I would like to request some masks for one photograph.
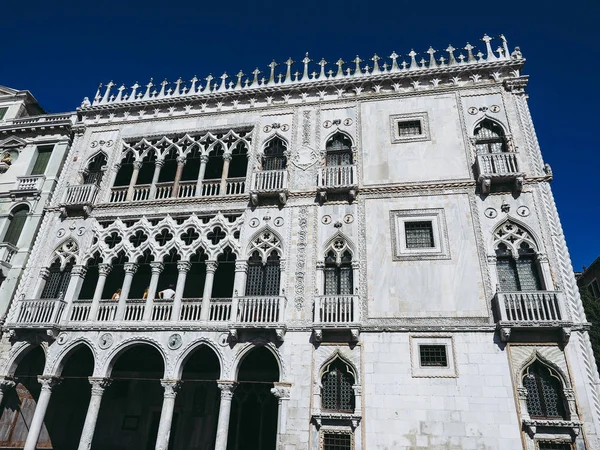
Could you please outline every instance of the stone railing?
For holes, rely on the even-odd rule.
[[[93,204],[98,188],[97,184],[84,184],[82,185],[78,185],[68,186],[63,197],[61,204],[68,207],[71,206],[88,206]]]
[[[15,311],[11,318],[7,321],[6,326],[13,328],[43,328],[56,326],[60,320],[61,316],[66,304],[61,298],[57,299],[26,299],[17,301]]]
[[[0,264],[6,265],[10,265],[13,256],[18,252],[18,248],[12,244],[5,242],[0,244]]]
[[[17,177],[16,186],[13,191],[17,193],[22,192],[37,192],[41,191],[45,180],[45,175],[32,175],[30,176],[21,176]]]
[[[111,190],[111,194],[109,200],[110,203],[118,203],[125,202],[126,200],[128,188],[127,186],[123,187],[113,187]]]
[[[500,177],[513,175],[519,172],[518,158],[516,153],[503,152],[501,153],[477,154],[477,167],[480,175],[496,176],[500,176]]]
[[[178,194],[178,198],[190,198],[195,197],[196,193],[196,189],[197,181],[182,181],[179,183]]]
[[[563,309],[563,296],[562,292],[556,291],[525,291],[521,292],[498,292],[495,297],[499,321],[504,322],[510,322],[523,324],[530,323],[552,323],[565,320]]]
[[[333,166],[323,167],[319,169],[318,182],[318,188],[346,188],[355,187],[357,184],[356,169],[356,165],[345,165],[341,166]]]
[[[358,296],[354,295],[328,295],[315,297],[313,323],[320,325],[334,325],[355,324],[360,321],[360,317],[358,301]]]
[[[277,296],[257,296],[255,297],[242,297],[238,299],[238,306],[236,322],[247,324],[272,323],[281,323],[283,318],[283,312],[285,305],[285,298]]]
[[[37,124],[58,122],[63,121],[71,121],[73,118],[73,114],[70,113],[66,114],[62,114],[52,114],[13,119],[5,121],[5,124],[24,125],[28,125]]]
[[[251,190],[255,192],[277,192],[287,188],[287,170],[267,170],[265,171],[260,171],[252,173],[252,186]]]

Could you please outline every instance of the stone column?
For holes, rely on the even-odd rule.
[[[40,271],[38,279],[36,283],[36,286],[34,290],[34,294],[33,298],[35,299],[39,299],[40,298],[45,286],[45,284],[50,274],[50,272],[48,268],[42,268]]]
[[[155,199],[156,191],[156,185],[157,185],[160,174],[161,168],[162,168],[164,164],[164,160],[156,160],[155,163],[155,167],[151,184],[149,196],[149,199]]]
[[[160,262],[150,262],[151,272],[151,277],[150,284],[148,290],[148,295],[146,301],[144,315],[144,320],[149,322],[152,318],[153,303],[155,298],[158,282],[160,275],[164,268],[164,264]]]
[[[274,387],[271,389],[271,393],[273,393],[278,400],[278,415],[277,428],[276,449],[283,448],[282,437],[286,432],[287,414],[287,407],[290,395],[291,384],[287,383],[274,383]]]
[[[138,268],[138,265],[134,263],[125,263],[124,268],[125,274],[123,284],[121,290],[121,294],[118,303],[117,311],[115,320],[123,320],[125,315],[126,304],[129,294],[133,277]]]
[[[39,376],[38,381],[42,386],[35,410],[29,429],[26,441],[24,446],[24,450],[35,450],[43,425],[44,419],[53,388],[61,381],[58,378],[50,376]]]
[[[138,175],[143,163],[141,162],[143,161],[135,161],[133,164],[133,171],[128,189],[126,199],[126,201],[130,201],[133,200],[134,188],[137,182]]]
[[[224,153],[223,156],[224,162],[223,166],[222,173],[220,188],[220,195],[226,195],[227,181],[229,171],[229,167],[232,157],[233,156],[229,153]]]
[[[235,265],[234,288],[232,303],[231,314],[230,321],[237,321],[238,306],[239,302],[239,297],[243,297],[245,294],[245,289],[246,281],[247,277],[248,265],[246,260],[242,260],[238,261],[236,259]]]
[[[0,408],[2,405],[2,403],[4,395],[9,392],[14,388],[16,384],[13,378],[11,377],[1,377],[0,380]],[[2,411],[1,408],[0,411]]]
[[[325,262],[320,260],[316,262],[316,281],[315,294],[318,296],[325,295],[324,278],[324,274]]]
[[[186,160],[186,156],[178,156],[177,159],[177,167],[173,186],[172,190],[171,197],[174,198],[178,197],[179,185],[181,179],[183,168],[185,164]]]
[[[202,183],[204,178],[206,167],[209,157],[206,155],[201,155],[200,158],[200,166],[198,178],[196,188],[196,196],[202,196]]]
[[[66,304],[65,310],[63,315],[62,320],[66,321],[70,320],[70,316],[74,301],[78,298],[87,270],[86,266],[79,265],[75,265],[72,269],[69,283],[65,294],[63,298]]]
[[[229,381],[219,380],[217,382],[218,386],[221,391],[221,398],[219,411],[216,442],[214,449],[217,450],[226,450],[227,448],[228,431],[230,420],[231,404],[235,389],[237,385],[235,381]]]
[[[180,313],[182,304],[182,300],[187,274],[191,267],[191,263],[186,261],[181,261],[177,263],[178,275],[174,299],[171,317],[171,321],[178,321],[180,317]]]
[[[210,314],[210,301],[214,279],[214,275],[216,271],[218,266],[218,261],[209,260],[205,262],[206,268],[206,274],[202,300],[201,313],[201,321],[208,321]]]
[[[88,320],[93,321],[97,320],[97,315],[99,308],[100,300],[102,299],[102,295],[107,277],[113,267],[109,264],[105,263],[99,263],[98,266],[98,275],[99,273],[97,284],[94,292]]]
[[[181,380],[163,380],[160,381],[164,389],[164,396],[162,409],[160,419],[155,450],[166,450],[168,449],[173,413],[177,391],[179,390],[181,384]]]
[[[84,424],[78,450],[90,450],[92,443],[98,416],[104,391],[110,384],[112,380],[108,378],[102,378],[88,377],[91,385],[91,396]]]
[[[543,253],[539,253],[536,255],[541,281],[542,289],[549,291],[553,291],[554,289],[553,277],[551,272],[547,255]]]
[[[120,163],[114,165],[112,170],[110,172],[110,177],[107,184],[108,188],[108,192],[105,193],[105,196],[104,201],[109,201],[111,197],[112,189],[114,188],[114,184],[118,173],[121,167]]]

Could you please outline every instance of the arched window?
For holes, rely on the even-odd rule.
[[[246,296],[278,296],[280,285],[280,259],[278,253],[273,251],[268,257],[266,262],[263,262],[259,252],[255,250],[248,261],[248,273],[246,287]]]
[[[322,399],[322,409],[331,411],[346,412],[354,412],[355,406],[355,398],[353,386],[355,383],[355,378],[349,366],[339,358],[335,358],[325,369],[321,379],[322,385],[321,397]]]
[[[280,138],[276,136],[267,143],[264,149],[264,155],[262,159],[262,166],[263,170],[282,170],[287,168],[287,158],[285,154],[287,147],[286,143]]]
[[[478,154],[493,153],[507,152],[505,136],[503,131],[500,125],[490,120],[485,119],[478,124],[474,132],[476,149]]]
[[[348,250],[338,253],[332,249],[327,253],[325,258],[324,279],[324,291],[325,295],[351,295],[353,292],[353,282],[352,255]],[[341,245],[345,244],[340,239]]]
[[[528,412],[531,418],[542,419],[567,419],[565,400],[561,381],[558,375],[551,369],[543,364],[539,361],[536,361],[527,368],[523,377],[523,385],[527,392],[526,403]]]
[[[70,259],[62,269],[60,259],[56,259],[49,268],[49,275],[44,286],[41,296],[42,299],[55,299],[64,296],[68,287],[72,268],[74,264],[73,259]]]
[[[350,139],[345,133],[338,132],[329,138],[326,144],[326,166],[337,166],[352,165],[352,144]]]
[[[133,171],[133,164],[135,160],[135,155],[133,151],[128,151],[124,158],[122,160],[118,171],[115,179],[114,186],[125,186],[129,185]]]
[[[101,182],[103,174],[104,173],[103,168],[107,162],[107,156],[103,153],[99,153],[89,161],[83,177],[83,184],[95,184],[99,185]]]
[[[494,233],[496,260],[498,280],[498,290],[506,292],[517,291],[534,291],[543,289],[537,261],[536,245],[533,239],[527,231],[513,222],[507,221],[499,227]]]
[[[14,208],[9,218],[9,225],[4,237],[3,242],[8,242],[16,247],[22,231],[29,212],[29,207],[25,205],[21,205]]]
[[[236,178],[245,177],[247,172],[248,159],[247,156],[247,145],[243,142],[239,142],[236,146],[232,151],[232,159],[229,168],[228,178]]]

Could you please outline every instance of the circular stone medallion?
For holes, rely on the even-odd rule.
[[[113,343],[113,338],[112,334],[109,333],[105,333],[100,336],[98,346],[102,349],[106,349],[110,347]]]
[[[180,334],[174,334],[169,337],[168,342],[168,346],[171,350],[175,350],[182,346],[182,338]]]

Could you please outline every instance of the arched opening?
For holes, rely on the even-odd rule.
[[[12,210],[9,216],[9,223],[8,227],[4,236],[3,242],[9,243],[15,246],[17,246],[20,237],[26,221],[29,211],[29,207],[26,205],[19,205]]]
[[[204,178],[206,180],[220,180],[222,175],[223,168],[224,162],[223,157],[224,151],[223,146],[218,142],[212,149],[208,155],[208,160],[205,171]]]
[[[102,294],[102,299],[111,299],[118,293],[119,295],[123,284],[125,274],[124,269],[124,265],[127,261],[127,257],[123,251],[121,251],[112,259],[111,270],[107,277]]]
[[[172,147],[164,157],[164,164],[161,169],[158,181],[159,183],[166,182],[170,182],[174,181],[177,168],[177,157],[178,155],[176,147]]]
[[[247,173],[248,157],[247,153],[248,153],[247,147],[245,143],[239,142],[236,146],[232,151],[232,159],[230,163],[228,177],[231,178],[245,178]]]
[[[137,260],[138,267],[133,277],[130,291],[129,298],[134,299],[146,299],[150,284],[151,276],[151,267],[150,263],[155,259],[148,248]]]
[[[287,166],[287,157],[284,155],[287,148],[285,141],[277,136],[275,136],[264,146],[264,155],[262,159],[262,170],[284,170]]]
[[[322,373],[321,384],[321,406],[323,410],[329,411],[354,413],[355,408],[355,396],[353,387],[356,381],[353,371],[350,366],[338,357],[326,365]]]
[[[150,150],[147,154],[142,160],[142,165],[139,171],[137,180],[136,181],[136,185],[147,185],[151,184],[153,177],[156,164],[156,154],[154,150]]]
[[[351,165],[353,164],[352,157],[352,142],[349,136],[344,133],[337,132],[328,139],[326,143],[326,165],[329,167]]]
[[[324,280],[324,291],[325,295],[349,295],[353,294],[353,279],[352,256],[350,252],[346,249],[341,251],[336,251],[335,242],[334,248],[328,251],[325,257]]]
[[[562,383],[560,378],[555,371],[542,363],[536,359],[526,370],[523,376],[523,385],[527,392],[526,400],[527,410],[531,418],[538,419],[558,419],[567,420],[569,415],[564,395]]]
[[[77,450],[79,443],[91,395],[91,387],[88,377],[92,376],[94,367],[94,357],[90,349],[85,344],[81,344],[68,355],[61,374],[62,381],[53,390],[46,414],[45,419],[46,426],[52,443],[52,448],[70,450]]]
[[[114,186],[128,186],[131,180],[131,177],[133,173],[133,164],[135,161],[135,156],[133,151],[129,151],[125,156],[121,162],[120,167],[115,178]]]
[[[476,126],[474,133],[476,150],[478,154],[495,153],[501,153],[507,151],[505,135],[501,126],[497,123],[488,119],[485,119]]]
[[[259,252],[254,251],[248,261],[248,271],[245,296],[278,296],[280,289],[280,257],[276,251],[272,251],[264,263]]]
[[[177,264],[180,259],[180,255],[178,254],[176,249],[171,249],[168,254],[165,255],[163,259],[164,267],[160,275],[158,284],[157,295],[158,298],[169,299],[173,299],[178,276],[178,271]]]
[[[241,362],[238,372],[238,385],[234,392],[230,421],[227,450],[275,450],[276,442],[278,411],[278,401],[271,391],[274,382],[279,381],[279,367],[273,354],[266,347],[259,347],[250,351]]]
[[[79,295],[79,299],[92,299],[93,297],[98,280],[99,274],[98,266],[101,262],[100,252],[96,252],[92,257],[88,259],[86,268],[87,268],[83,283]]]
[[[181,179],[183,181],[192,181],[198,179],[201,162],[201,153],[200,148],[196,145],[187,155],[185,164],[183,168]]]
[[[104,169],[107,163],[107,156],[103,153],[99,153],[89,161],[87,166],[83,175],[83,184],[93,184],[100,185],[104,173]]]
[[[203,249],[199,248],[190,258],[191,266],[186,278],[186,283],[184,288],[183,297],[190,299],[202,299],[206,275],[206,264],[207,256]]]
[[[62,298],[66,292],[70,281],[71,272],[76,259],[72,258],[61,268],[61,263],[59,258],[55,259],[49,268],[49,274],[41,294],[41,299],[53,299]]]
[[[41,390],[37,377],[43,374],[45,362],[45,355],[42,347],[38,346],[29,351],[19,362],[14,375],[16,382],[15,388],[7,391],[4,395],[2,413],[0,420],[0,448],[20,448],[24,446],[35,409]],[[50,435],[43,425],[38,442],[38,447],[51,447]]]
[[[236,255],[228,245],[217,258],[218,265],[215,273],[211,297],[214,298],[233,298],[233,292],[235,273],[235,267]]]
[[[220,391],[217,384],[220,374],[220,368],[219,359],[211,348],[205,345],[199,345],[187,359],[183,367],[182,377],[183,382],[180,391],[177,395],[171,438],[171,444],[175,450],[197,449],[202,450],[213,450],[215,445],[220,401]]]
[[[163,357],[156,348],[147,344],[138,344],[127,349],[116,358],[110,377],[114,380],[106,390],[103,397],[93,441],[92,448],[100,450],[122,449],[141,450],[154,450],[162,406],[164,393],[160,380],[164,375],[164,364]]]

